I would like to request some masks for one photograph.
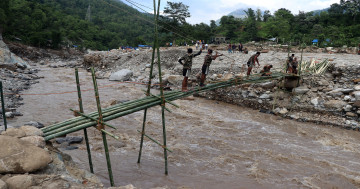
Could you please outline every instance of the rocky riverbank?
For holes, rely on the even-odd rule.
[[[200,96],[252,108],[258,109],[264,112],[277,114],[292,119],[340,126],[353,129],[359,128],[360,102],[360,65],[359,56],[352,54],[353,48],[342,47],[344,48],[335,48],[321,49],[318,51],[327,53],[315,53],[314,48],[305,49],[303,56],[303,61],[309,61],[313,60],[319,62],[325,60],[329,61],[331,65],[325,74],[320,75],[312,74],[305,74],[300,82],[300,86],[291,91],[284,89],[284,80],[275,80],[267,83],[237,86],[221,89],[200,94]],[[97,70],[97,75],[102,78],[110,78],[110,80],[143,82],[147,81],[150,69],[151,49],[137,51],[113,50],[109,52],[91,52],[84,57],[84,67],[96,66]],[[246,69],[245,63],[248,58],[254,52],[250,51],[248,55],[237,53],[233,53],[229,54],[223,51],[219,51],[226,55],[215,60],[211,66],[211,70],[207,80],[208,83],[215,82],[232,78],[236,76],[244,76]],[[168,89],[179,89],[182,81],[181,71],[182,67],[177,62],[178,58],[185,54],[185,48],[163,48],[161,54],[162,74],[164,83]],[[262,48],[272,50],[262,54],[259,58],[261,64],[272,64],[275,70],[280,71],[284,69],[284,62],[286,61],[287,53],[280,50],[286,48],[280,48],[276,50],[274,46],[267,46]],[[193,87],[197,86],[199,82],[200,70],[205,53],[201,53],[200,58],[197,57],[193,59],[193,76],[191,76],[189,85]],[[158,83],[158,73],[156,69],[153,75],[154,83]],[[251,50],[259,50],[256,45],[248,47]],[[212,47],[220,49],[222,47]],[[293,49],[293,51],[298,52],[298,50]]]

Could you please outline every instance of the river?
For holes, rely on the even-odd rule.
[[[216,101],[196,97],[192,99],[175,101],[180,107],[167,106],[173,113],[166,112],[167,145],[174,153],[169,153],[169,176],[164,175],[163,149],[145,138],[141,164],[137,164],[140,136],[136,130],[141,130],[143,115],[142,111],[131,114],[109,122],[118,128],[116,131],[108,130],[121,137],[120,142],[108,137],[110,149],[112,167],[116,186],[131,184],[139,188],[167,187],[172,188],[324,188],[360,188],[360,133],[323,125],[318,125],[297,122],[272,115],[264,114],[254,110]],[[8,121],[10,125],[21,125],[29,121],[38,121],[46,125],[73,117],[72,113],[69,108],[77,109],[77,92],[72,93],[45,95],[22,95],[24,104],[18,110],[25,115]],[[51,68],[41,65],[39,75],[44,77],[39,83],[32,86],[30,90],[25,91],[26,94],[59,93],[76,90],[74,70],[70,68]],[[131,84],[120,84],[99,78],[98,83],[99,87],[108,86],[100,89],[100,99],[103,107],[107,107],[115,100],[131,100],[143,97],[144,86]],[[89,132],[95,172],[102,180],[105,185],[109,186],[105,156],[102,146],[101,134],[96,130],[90,127]],[[84,106],[85,112],[95,111],[96,105],[90,74],[84,70],[80,70],[82,89],[87,90],[83,92]],[[147,122],[146,133],[162,142],[161,110],[159,106],[149,109]],[[86,149],[84,143],[76,150],[66,151],[81,168],[88,169]],[[77,136],[82,136],[82,131],[71,134]],[[152,93],[159,93],[155,89]]]

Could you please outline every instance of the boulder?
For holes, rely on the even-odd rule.
[[[343,101],[339,100],[331,100],[326,102],[325,101],[324,105],[326,108],[333,109],[342,109],[345,105],[346,107],[347,103]]]
[[[278,112],[283,115],[288,113],[288,110],[285,108],[283,108]]]
[[[233,78],[235,76],[233,74],[229,73],[228,73],[223,76],[223,80],[228,80]]]
[[[45,127],[44,126],[42,123],[34,121],[31,121],[23,125],[29,126],[33,126],[40,129],[41,128]]]
[[[184,77],[180,75],[169,75],[167,78],[168,82],[173,85],[181,85],[182,82]]]
[[[344,111],[349,112],[352,110],[352,106],[351,105],[347,105],[344,107]]]
[[[354,88],[354,90],[359,91],[360,91],[360,85],[356,85]]]
[[[360,100],[356,101],[355,101],[353,105],[355,107],[360,108]]]
[[[267,82],[259,84],[259,86],[263,88],[264,89],[271,89],[275,87],[276,86],[276,82],[270,81],[271,82]]]
[[[31,126],[23,126],[19,128],[21,129],[20,130],[24,131],[26,134],[26,136],[43,136],[43,132],[39,129],[35,127]]]
[[[37,170],[41,169],[47,166],[52,160],[48,152],[27,142],[14,137],[0,135],[0,152],[1,150],[0,157],[0,174],[4,174],[11,173],[19,174],[33,172]]]
[[[360,91],[357,91],[353,93],[354,96],[356,100],[360,100]]]
[[[345,94],[348,94],[354,91],[354,89],[342,89],[341,92]]]
[[[8,187],[6,183],[2,180],[0,180],[0,189],[8,189]]]
[[[32,176],[28,175],[18,175],[13,177],[12,177],[6,180],[7,185],[8,183],[9,189],[24,189],[29,188],[34,184],[34,180]]]
[[[329,95],[333,97],[341,97],[343,94],[342,90],[344,90],[342,88],[338,88],[338,89],[333,90],[327,93],[327,95]]]
[[[293,93],[297,95],[301,95],[306,93],[311,89],[306,88],[308,87],[300,86],[302,87],[298,87],[293,89]]]
[[[353,117],[357,117],[357,114],[356,114],[352,112],[348,112],[347,111],[346,116]]]
[[[315,98],[311,100],[311,105],[312,103],[315,107],[319,105],[319,103],[318,98]]]
[[[345,102],[346,101],[350,101],[351,100],[351,96],[348,96],[348,95],[344,97]]]
[[[55,141],[59,144],[66,142],[68,142],[70,144],[77,143],[81,143],[83,139],[83,137],[73,136],[68,136],[70,137],[66,137],[56,138]]]
[[[8,128],[7,130],[2,132],[1,135],[9,136],[14,137],[21,138],[26,136],[26,133],[24,131],[17,128]]]
[[[133,72],[131,70],[125,69],[123,69],[121,70],[111,74],[110,78],[108,79],[111,81],[127,81],[133,76]]]
[[[43,137],[39,136],[26,136],[28,137],[24,137],[20,139],[29,143],[31,143],[38,147],[43,148],[44,148],[46,143],[45,144],[45,139]]]
[[[268,94],[263,94],[258,98],[263,99],[268,99],[272,97]]]

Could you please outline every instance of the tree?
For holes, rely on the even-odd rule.
[[[262,15],[262,11],[258,8],[256,12],[256,20],[257,22],[261,22],[262,21],[262,17],[263,17]]]
[[[341,0],[340,3],[340,5],[344,7],[346,12],[352,15],[352,16],[354,20],[354,22],[356,17],[360,12],[360,0],[345,0],[347,1]]]
[[[270,18],[272,17],[271,12],[269,10],[265,10],[264,12],[263,19],[264,22],[267,22],[269,19]]]
[[[249,8],[245,13],[247,14],[247,18],[245,24],[245,30],[250,40],[254,40],[256,39],[258,30],[256,24],[256,18],[255,13],[253,9]]]
[[[4,29],[7,22],[7,18],[9,11],[9,0],[1,0],[0,3],[0,36],[2,33],[3,29]]]
[[[190,14],[188,8],[190,7],[180,2],[179,3],[173,2],[169,2],[168,0],[167,5],[164,9],[164,14],[168,17],[172,18],[173,22],[175,23],[179,23],[183,24],[186,23],[186,18],[190,17]]]

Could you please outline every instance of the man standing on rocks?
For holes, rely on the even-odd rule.
[[[182,84],[182,90],[183,92],[187,91],[188,79],[191,73],[192,63],[192,59],[197,56],[201,54],[202,50],[201,48],[198,53],[194,54],[193,53],[192,47],[187,50],[187,54],[182,57],[178,60],[179,63],[183,65],[183,74],[184,78]],[[184,61],[184,62],[181,61],[185,60]]]
[[[255,63],[256,61],[258,65],[260,68],[259,60],[258,62],[258,57],[260,54],[260,52],[255,53],[257,54],[252,55],[249,59],[247,63],[248,67],[247,76],[249,76],[252,70],[252,68],[256,66]]]
[[[214,60],[218,57],[224,55],[222,54],[218,55],[218,53],[217,51],[215,56],[212,56],[212,54],[213,50],[209,48],[208,53],[205,57],[203,66],[202,67],[202,72],[200,86],[204,86],[204,81],[205,83],[206,76],[209,72],[209,67],[212,61],[213,60]]]

